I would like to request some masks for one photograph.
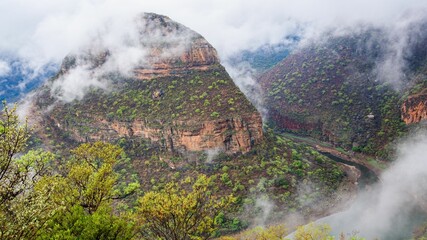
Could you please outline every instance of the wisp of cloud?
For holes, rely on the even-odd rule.
[[[337,235],[342,232],[347,233],[358,232],[359,235],[368,239],[399,239],[410,238],[413,229],[413,223],[426,216],[427,212],[427,131],[420,131],[409,138],[399,145],[396,162],[386,171],[382,174],[380,182],[364,192],[361,193],[350,209],[319,220],[316,222],[330,224],[333,230]]]

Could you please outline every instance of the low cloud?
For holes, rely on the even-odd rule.
[[[406,73],[409,67],[408,59],[410,59],[414,53],[413,50],[415,46],[414,45],[426,39],[425,25],[427,22],[427,12],[425,8],[420,10],[414,10],[400,16],[401,18],[393,24],[385,27],[383,30],[385,37],[384,41],[381,43],[384,47],[384,53],[381,59],[377,63],[375,71],[378,81],[387,83],[397,90],[404,88],[407,81]]]
[[[268,218],[271,217],[272,211],[275,205],[272,201],[270,201],[267,195],[264,195],[257,198],[256,197],[255,204],[255,209],[256,207],[258,213],[256,217],[253,220],[253,224],[255,224],[255,226],[260,226],[264,227],[267,226]]]
[[[267,119],[267,111],[265,107],[264,102],[261,86],[256,82],[257,71],[247,62],[243,62],[236,64],[232,64],[228,62],[225,62],[225,67],[233,80],[239,88],[257,109],[260,114],[261,114],[263,121]]]
[[[8,62],[0,60],[0,77],[4,76],[9,74],[11,70],[11,67],[10,67]]]
[[[121,24],[111,20],[108,25],[91,40],[84,44],[76,51],[69,55],[64,61],[62,68],[62,72],[56,80],[51,83],[51,94],[64,103],[82,99],[87,92],[91,89],[101,89],[107,91],[111,88],[111,74],[117,74],[127,77],[133,77],[135,68],[151,68],[153,64],[161,62],[166,59],[175,58],[187,50],[195,34],[187,28],[180,25],[162,25],[161,21],[172,22],[167,18],[160,20],[154,15],[138,15],[128,22],[124,31]]]
[[[215,161],[215,159],[220,153],[224,151],[224,149],[220,147],[216,148],[214,148],[206,150],[205,149],[206,159],[206,163],[210,164],[214,159]]]
[[[389,169],[382,174],[380,182],[372,188],[362,192],[351,208],[345,211],[325,218],[318,221],[330,224],[333,230],[338,234],[342,232],[350,233],[356,231],[359,235],[368,239],[398,239],[409,238],[412,231],[413,223],[417,221],[417,213],[423,212],[427,215],[427,162],[425,158],[427,154],[427,131],[422,131],[410,137],[398,147],[397,160]]]
[[[64,102],[70,102],[74,100],[81,100],[88,91],[93,88],[107,89],[108,83],[104,80],[103,80],[102,76],[98,76],[98,73],[88,70],[86,66],[79,66],[73,69],[72,69],[66,74],[53,82],[51,86],[51,95]]]
[[[16,53],[23,57],[27,57],[36,62],[60,61],[66,55],[79,47],[83,43],[90,41],[93,34],[97,34],[102,28],[116,23],[124,31],[135,15],[142,12],[154,12],[166,15],[204,35],[217,49],[220,55],[224,59],[244,49],[255,49],[265,44],[273,44],[282,42],[285,37],[291,35],[301,35],[307,38],[323,33],[325,29],[338,28],[344,29],[360,24],[381,26],[396,22],[402,14],[409,9],[421,9],[427,7],[427,2],[420,0],[398,0],[391,2],[387,0],[370,1],[366,0],[343,2],[339,0],[328,0],[320,2],[315,0],[292,1],[288,0],[253,0],[247,1],[239,0],[231,2],[224,0],[201,2],[197,0],[185,0],[177,2],[166,0],[151,1],[125,0],[121,1],[107,0],[96,0],[92,1],[78,0],[61,0],[55,1],[43,0],[35,2],[31,2],[20,0],[5,0],[0,3],[0,9],[4,10],[0,17],[0,36],[2,40],[0,44],[0,51]],[[118,18],[119,22],[115,23]]]

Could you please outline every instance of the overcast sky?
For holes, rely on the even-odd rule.
[[[0,52],[23,56],[39,63],[50,61],[60,61],[68,52],[73,51],[114,20],[118,20],[118,26],[125,28],[132,17],[139,12],[154,12],[168,16],[202,34],[217,48],[222,59],[242,49],[251,49],[266,43],[276,43],[282,40],[284,36],[295,33],[312,35],[331,27],[352,26],[357,23],[366,23],[380,25],[392,23],[400,16],[415,9],[427,9],[427,0],[267,0],[217,0],[213,1],[187,0],[176,1],[172,0],[20,0],[0,0]]]

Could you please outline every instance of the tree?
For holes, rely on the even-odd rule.
[[[274,225],[276,226],[271,226],[267,228],[264,228],[259,226],[252,229],[247,230],[237,235],[232,237],[230,236],[225,236],[220,238],[220,240],[246,240],[250,239],[257,240],[282,240],[286,234],[287,233],[286,229],[284,225]]]
[[[27,141],[29,137],[29,130],[26,123],[21,126],[16,113],[16,107],[10,110],[5,103],[3,103],[4,107],[0,120],[0,205],[4,205],[4,204],[17,196],[23,191],[27,181],[27,175],[20,170],[27,166],[19,166],[19,164],[14,158],[17,153],[21,152],[25,149]]]
[[[0,118],[0,239],[131,239],[134,235],[133,229],[134,225],[130,214],[120,213],[116,208],[113,212],[112,203],[113,199],[122,198],[131,194],[140,187],[138,182],[129,183],[124,189],[119,189],[118,174],[113,170],[123,155],[123,149],[107,143],[98,142],[91,144],[83,144],[71,151],[71,157],[66,160],[65,168],[57,165],[59,172],[54,172],[51,167],[55,158],[53,154],[42,150],[32,150],[23,155],[30,135],[30,130],[26,123],[21,124],[16,113],[16,107],[9,109],[4,103],[4,109]]]
[[[141,227],[140,232],[145,239],[162,239],[175,240],[198,239],[209,239],[218,228],[214,220],[220,211],[226,211],[236,200],[232,195],[220,198],[216,197],[212,194],[212,189],[213,179],[201,174],[194,182],[189,192],[183,187],[176,183],[168,183],[161,191],[152,191],[145,194],[139,201],[139,206],[137,209],[137,218]],[[187,179],[188,182],[192,181]]]
[[[38,235],[37,239],[83,239],[87,240],[108,239],[119,239],[124,240],[129,239],[133,239],[135,235],[133,231],[134,225],[130,219],[123,216],[114,214],[111,206],[103,205],[91,214],[87,213],[84,208],[78,205],[75,205],[70,208],[53,217],[46,228]]]
[[[10,110],[4,101],[3,105],[4,107],[0,117],[0,239],[33,239],[37,234],[40,229],[44,227],[47,220],[55,213],[56,207],[50,203],[51,197],[49,185],[42,188],[38,186],[38,181],[49,173],[49,164],[54,158],[53,154],[40,150],[30,151],[26,154],[20,157],[18,155],[25,151],[30,132],[26,122],[21,124],[16,113],[16,106]]]
[[[113,211],[112,204],[114,199],[122,197],[117,189],[119,184],[118,179],[118,175],[114,170],[117,163],[122,156],[123,151],[120,147],[107,143],[99,142],[83,144],[71,151],[71,156],[66,165],[64,176],[58,175],[49,178],[45,178],[44,185],[54,186],[54,190],[55,200],[60,206],[61,211],[49,221],[46,227],[39,237],[41,239],[129,239],[133,238],[133,222],[129,214],[121,213],[117,210]],[[139,184],[131,183],[134,189],[139,188]],[[127,190],[128,195],[133,191]]]
[[[93,213],[98,209],[100,205],[113,199],[114,195],[114,188],[116,187],[118,175],[114,171],[114,167],[116,164],[123,151],[120,147],[111,144],[100,142],[96,142],[92,144],[86,143],[71,151],[73,158],[68,162],[69,168],[68,174],[66,179],[69,187],[70,187],[75,201],[89,213]]]
[[[333,240],[334,238],[330,236],[331,228],[331,227],[325,224],[321,225],[318,225],[311,223],[310,224],[298,227],[295,233],[295,239],[298,240]]]

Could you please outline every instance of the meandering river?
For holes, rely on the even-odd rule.
[[[427,151],[427,134],[420,134],[406,140],[405,144],[399,144],[397,160],[386,170],[382,173],[377,169],[367,167],[363,159],[354,159],[332,148],[314,146],[312,141],[310,145],[314,147],[325,155],[338,162],[357,167],[362,172],[358,182],[360,186],[358,196],[349,208],[344,211],[319,219],[314,223],[323,224],[328,224],[333,230],[332,234],[338,237],[340,233],[345,233],[350,234],[356,232],[358,236],[366,238],[367,240],[374,239],[399,240],[412,238],[414,228],[427,220],[427,215],[423,207],[427,196],[427,191],[424,179],[427,179],[427,162],[425,158]],[[293,239],[292,233],[286,239]]]

